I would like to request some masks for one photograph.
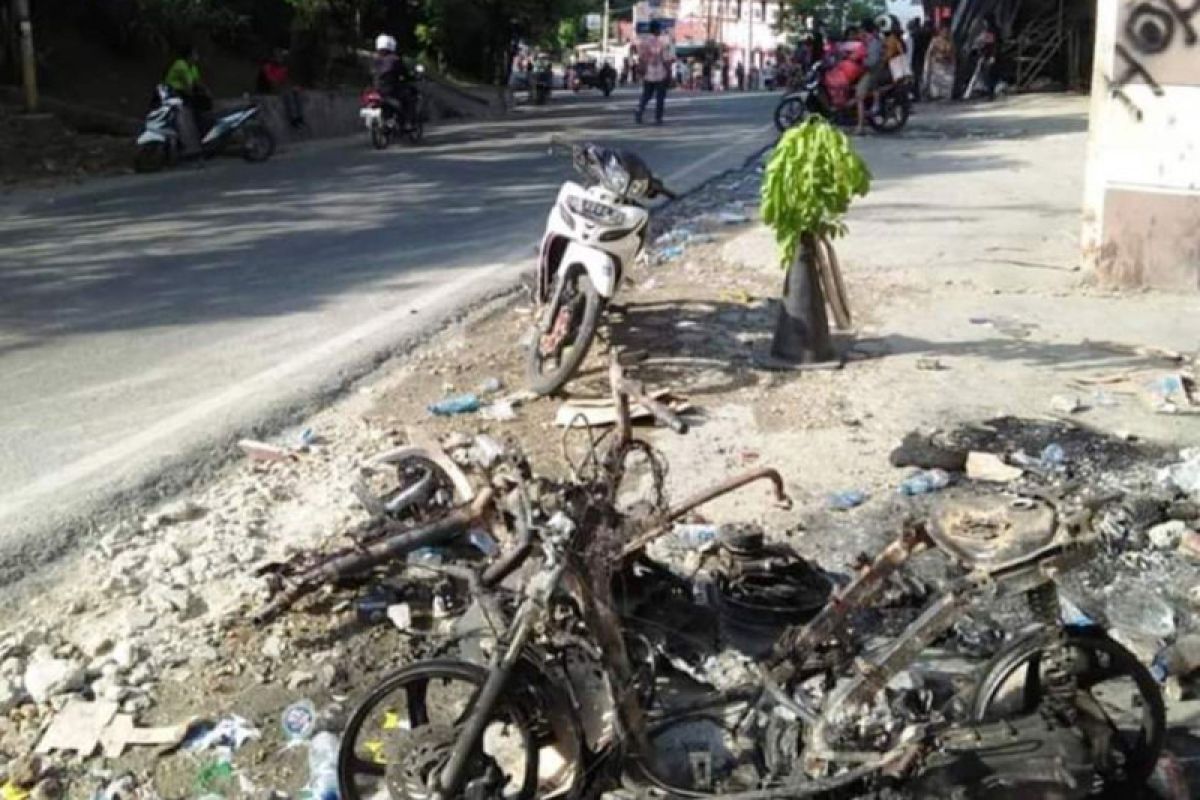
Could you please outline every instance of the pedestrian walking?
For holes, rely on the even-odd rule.
[[[665,102],[668,86],[671,66],[675,60],[670,40],[662,34],[661,26],[658,20],[651,20],[648,34],[639,41],[638,61],[643,71],[642,79],[643,83],[642,92],[635,118],[638,124],[642,123],[645,110],[652,96],[655,100],[655,122],[660,125],[663,121]]]
[[[727,61],[721,61],[721,87],[723,91],[728,91],[730,87],[730,68]]]
[[[982,28],[972,44],[976,59],[972,77],[963,96],[968,99],[974,95],[980,89],[988,100],[994,99],[995,87],[994,67],[999,43],[999,29],[993,14],[989,13],[984,16]]]
[[[745,85],[746,73],[744,65],[740,60],[735,67],[735,74],[737,82],[738,91],[744,91],[746,87]]]
[[[913,100],[920,100],[924,84],[926,58],[934,33],[931,19],[914,18],[910,23],[909,31],[911,43],[910,51],[911,57],[911,70],[913,74]]]
[[[943,100],[951,98],[953,89],[956,68],[955,61],[955,50],[948,23],[943,22],[931,42],[926,54],[925,73],[923,92],[925,97],[930,100]]]

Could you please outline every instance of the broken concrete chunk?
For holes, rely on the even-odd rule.
[[[1004,483],[1019,479],[1024,473],[1022,469],[1007,464],[1001,457],[995,454],[973,451],[968,454],[966,465],[967,476],[973,480]]]
[[[83,665],[73,660],[52,658],[39,655],[27,665],[24,677],[24,685],[31,698],[38,703],[46,702],[52,696],[79,689],[83,684],[85,673]]]
[[[91,756],[99,745],[102,732],[119,710],[117,702],[102,700],[91,702],[80,700],[70,700],[54,718],[38,745],[37,752],[48,753],[55,751],[74,751],[85,757]]]

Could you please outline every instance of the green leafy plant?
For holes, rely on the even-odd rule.
[[[865,163],[852,147],[847,136],[815,115],[784,133],[769,160],[761,191],[763,220],[774,229],[784,266],[791,265],[803,234],[832,238],[844,234],[847,229],[842,219],[854,196],[864,196],[870,188],[871,175]]]

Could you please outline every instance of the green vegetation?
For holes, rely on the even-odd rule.
[[[768,164],[761,191],[763,220],[773,228],[780,247],[781,263],[786,267],[793,262],[802,236],[833,237],[844,234],[846,229],[842,219],[854,196],[863,196],[869,191],[871,176],[867,166],[851,146],[847,136],[820,118],[813,115],[804,123],[787,131],[777,144]]]
[[[789,0],[784,5],[780,27],[786,30],[801,30],[805,28],[808,20],[813,19],[827,33],[831,32],[838,33],[842,31],[849,25],[860,25],[864,19],[875,19],[886,13],[886,0]]]

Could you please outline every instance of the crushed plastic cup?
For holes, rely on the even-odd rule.
[[[676,244],[666,247],[659,251],[657,258],[660,263],[675,260],[681,257],[684,253],[685,249],[683,245]]]
[[[503,381],[496,377],[489,377],[480,384],[479,389],[479,394],[494,394],[504,388]]]
[[[339,742],[338,736],[329,732],[321,732],[312,737],[309,747],[309,781],[305,789],[306,796],[312,800],[339,800],[337,769]]]
[[[718,536],[718,530],[716,526],[704,524],[681,524],[675,526],[672,533],[673,538],[678,545],[688,549],[699,549],[707,546],[715,542]]]
[[[1114,588],[1107,600],[1107,610],[1109,621],[1114,628],[1126,631],[1133,635],[1160,640],[1168,639],[1174,635],[1176,630],[1175,614],[1171,606],[1148,588],[1138,589],[1126,586]]]
[[[1051,443],[1044,448],[1039,457],[1038,463],[1044,470],[1058,470],[1064,467],[1066,463],[1066,457],[1065,452],[1059,443]]]

